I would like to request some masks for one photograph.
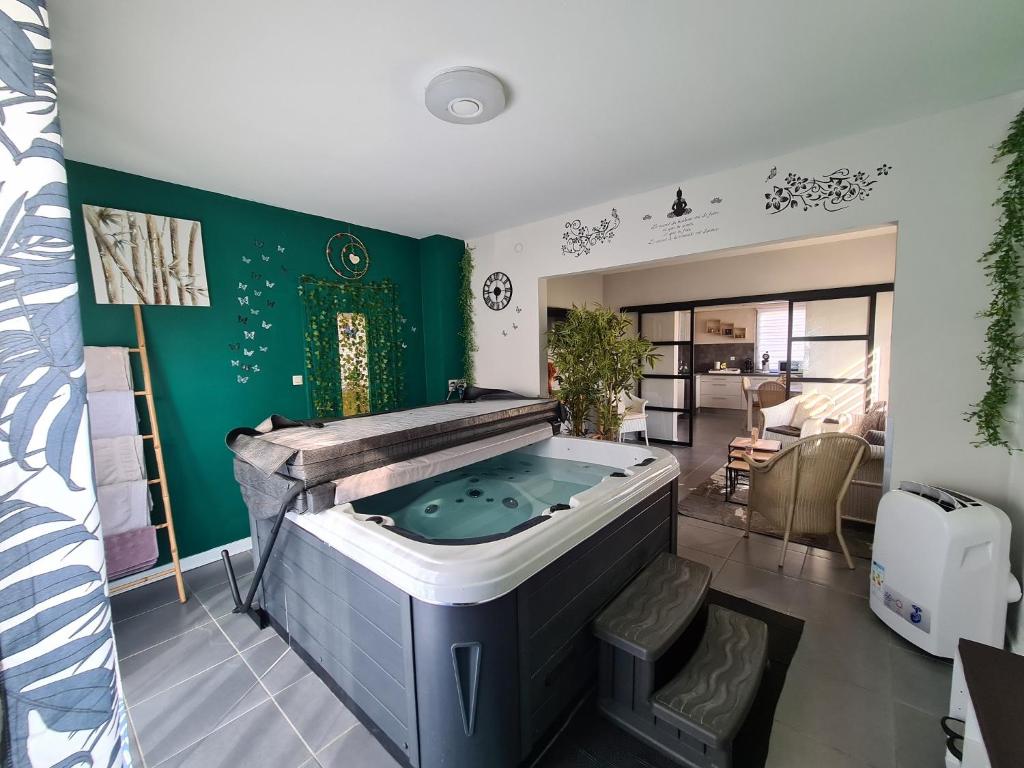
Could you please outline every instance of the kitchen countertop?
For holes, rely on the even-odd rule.
[[[747,372],[717,372],[705,371],[695,374],[699,376],[734,377],[745,376],[759,378],[775,378],[784,374],[779,372],[763,372],[759,371]],[[799,378],[800,374],[793,374],[793,378]]]

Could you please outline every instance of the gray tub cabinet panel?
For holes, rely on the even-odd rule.
[[[413,600],[413,617],[421,763],[425,766],[486,766],[490,768],[513,768],[519,764],[519,715],[517,699],[518,678],[515,598],[513,594],[483,604],[470,607],[436,606]]]
[[[260,597],[275,626],[402,764],[415,768],[510,768],[529,763],[598,678],[599,647],[590,625],[596,614],[662,551],[675,551],[677,494],[674,480],[644,499],[506,595],[479,605],[437,606],[414,599],[286,519],[266,571]],[[270,532],[270,521],[252,521],[255,553]]]
[[[358,713],[376,726],[375,733],[391,742],[391,751],[400,755],[411,766],[419,766],[413,657],[409,596],[286,519],[266,570],[262,592],[264,607],[291,644],[317,665],[336,691],[340,689],[349,704],[362,711]],[[255,526],[259,538],[269,536],[270,521],[258,521]]]

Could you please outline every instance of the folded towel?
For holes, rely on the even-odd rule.
[[[152,525],[138,529],[104,537],[104,545],[106,557],[107,579],[112,580],[149,568],[155,564],[158,554],[156,530]]]
[[[150,512],[152,505],[147,482],[143,480],[97,486],[97,499],[104,537],[144,527],[150,524]]]
[[[128,349],[124,347],[103,347],[85,346],[87,392],[132,390],[133,386]]]
[[[93,461],[97,485],[108,485],[142,479],[146,478],[143,442],[139,435],[93,439],[92,443]]]
[[[129,391],[105,391],[88,393],[90,431],[92,439],[139,434],[138,419],[134,394]]]

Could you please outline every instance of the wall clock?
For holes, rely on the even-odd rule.
[[[504,272],[494,272],[486,278],[483,288],[483,297],[487,306],[492,310],[499,311],[508,306],[512,295],[512,285],[509,277]]]

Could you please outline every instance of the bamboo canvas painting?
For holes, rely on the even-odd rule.
[[[89,255],[97,304],[136,304],[190,306],[210,306],[202,242],[200,222],[91,205],[83,205]]]

